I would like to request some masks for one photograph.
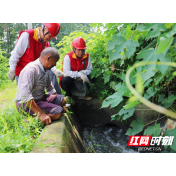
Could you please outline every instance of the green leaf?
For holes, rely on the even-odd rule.
[[[145,94],[144,93],[144,98],[148,99],[152,97],[157,91],[157,89],[153,90],[152,87],[149,87]]]
[[[106,75],[103,77],[105,84],[110,80],[110,75]]]
[[[173,24],[171,23],[167,23],[165,24],[166,28],[169,28],[173,26]]]
[[[151,79],[149,79],[145,82],[144,87],[150,86],[148,85],[154,80],[150,78]]]
[[[131,91],[127,88],[128,87],[123,84],[125,83],[119,83],[115,86],[115,90],[122,94],[123,96],[130,97],[132,95]]]
[[[147,29],[154,29],[151,31],[149,31],[146,37],[147,40],[151,38],[158,37],[160,35],[160,31],[165,31],[166,29],[165,24],[160,23],[158,24],[151,24],[149,28]]]
[[[162,62],[169,62],[171,61],[171,57],[166,57],[162,54],[156,54],[156,50],[152,48],[149,48],[149,49],[142,51],[137,55],[137,59],[144,59],[142,60],[143,62],[150,61],[156,61],[160,60]],[[166,70],[170,67],[166,65],[153,65],[155,64],[151,65],[144,66],[142,70],[146,69],[148,71],[145,74],[141,75],[143,77],[141,78],[146,77],[146,80],[153,76],[154,76],[155,72],[154,74],[153,70],[151,74],[150,72],[151,70],[149,67],[152,66],[153,69],[157,69],[163,74],[165,74]],[[148,68],[150,69],[150,70],[149,72]],[[143,82],[145,82],[144,80],[143,78]],[[139,68],[136,69],[139,70]],[[150,75],[150,76],[148,75],[149,73]]]
[[[147,23],[145,24],[146,28],[144,28],[148,31],[152,30],[151,29],[159,31],[165,31],[166,29],[166,28],[165,24],[161,23]]]
[[[125,39],[127,39],[131,36],[133,32],[130,27],[130,25],[127,25],[126,32]]]
[[[164,99],[164,101],[162,101],[163,106],[166,108],[170,107],[170,105],[171,107],[173,103],[176,98],[175,95],[171,94],[170,93],[169,97]]]
[[[131,108],[126,110],[123,108],[119,111],[118,115],[122,116],[122,119],[125,120],[133,115],[134,111],[135,111],[135,107],[133,107]]]
[[[173,23],[172,29],[169,33],[172,35],[174,35],[176,32],[176,23]]]
[[[115,51],[109,51],[109,57],[111,63],[113,60],[120,59],[122,55],[120,54],[119,53],[123,51],[123,48],[119,46],[118,48],[114,48]]]
[[[107,52],[109,50],[113,50],[116,44],[117,45],[123,45],[126,40],[123,36],[119,36],[116,35],[112,36],[112,39],[108,41],[107,48]]]
[[[171,146],[170,145],[171,149],[172,149],[176,151],[176,128],[172,129],[173,130],[169,129],[162,135],[165,136],[174,136],[173,142]]]
[[[139,31],[145,31],[146,26],[145,26],[142,24],[140,24],[137,29]]]
[[[113,81],[110,82],[110,87],[116,91],[116,86],[117,82]]]
[[[133,55],[136,50],[136,47],[140,46],[138,45],[140,44],[136,41],[131,40],[127,40],[124,45],[127,49],[127,51],[125,51],[125,55],[129,58],[128,59]]]
[[[130,136],[131,135],[135,135],[142,131],[144,127],[144,125],[141,119],[142,118],[138,118],[135,120],[133,120],[130,126],[132,127],[132,129],[130,128],[127,130],[126,135]]]
[[[157,51],[156,55],[157,54],[159,54],[165,51],[172,42],[173,38],[173,36],[169,33],[165,33],[161,35],[159,39],[159,45]]]
[[[136,82],[136,73],[135,68],[130,74],[130,81],[131,85],[135,84]],[[132,66],[128,65],[127,71],[131,68],[131,67]],[[124,73],[124,77],[120,78],[120,79],[125,80],[125,76],[126,76]],[[123,74],[121,75],[123,76]]]
[[[165,95],[164,94],[160,94],[158,98],[158,102],[164,101],[165,97]]]
[[[160,136],[161,131],[160,124],[156,124],[153,126],[149,126],[146,130],[145,128],[144,135],[158,136]]]
[[[116,41],[109,40],[107,44],[107,51],[114,49],[115,45],[116,45]]]
[[[111,103],[111,108],[112,108],[118,105],[123,99],[123,98],[119,92],[117,92],[112,95],[108,97],[103,101],[101,109],[102,108],[108,107]]]
[[[156,66],[154,63],[153,65],[149,65],[145,66],[144,67],[145,72],[141,73],[142,81],[145,82],[146,81],[155,75],[156,71],[155,72]]]
[[[112,41],[108,43],[109,56],[110,61],[112,62],[114,60],[119,59],[123,56],[119,53],[121,53],[125,52],[125,55],[129,58],[133,55],[136,50],[136,47],[140,46],[138,45],[140,44],[136,41],[130,40],[125,40],[125,38],[121,37],[117,37],[117,40],[114,42]],[[127,48],[127,51],[124,51],[125,48]],[[109,49],[113,48],[113,50],[109,50]]]
[[[121,117],[122,116],[120,116],[117,114],[111,116],[111,121],[115,120],[119,121]]]

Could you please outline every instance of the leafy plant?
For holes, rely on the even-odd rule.
[[[24,116],[20,115],[15,109],[9,108],[10,109],[6,109],[0,113],[0,134],[1,132],[0,139],[0,153],[26,153],[30,152],[33,148],[36,140],[41,132],[43,127],[43,124],[39,121],[37,119],[33,119],[31,116],[27,116],[26,120],[24,120]]]
[[[6,59],[3,55],[4,51],[1,51],[1,48],[0,51],[0,85],[2,85],[4,81],[5,82],[8,78],[7,79],[8,66],[8,62],[7,57]],[[0,43],[2,43],[1,40]]]
[[[121,120],[123,123],[132,116],[135,110],[135,106],[140,103],[140,100],[136,99],[128,88],[125,79],[126,74],[131,67],[135,64],[142,63],[143,61],[144,64],[136,68],[131,72],[129,80],[130,84],[146,99],[158,105],[163,106],[166,108],[170,108],[173,104],[175,100],[175,93],[176,79],[174,78],[176,69],[168,65],[155,64],[149,65],[146,63],[151,61],[160,63],[163,62],[176,62],[176,24],[172,23],[133,23],[135,24],[127,23],[123,24],[111,23],[101,24],[103,23],[95,23],[90,25],[94,29],[92,33],[86,34],[82,32],[78,33],[71,33],[70,36],[65,36],[62,41],[57,45],[61,47],[59,51],[61,55],[61,63],[65,55],[72,50],[71,45],[72,40],[77,37],[83,37],[86,41],[88,48],[86,52],[90,54],[93,67],[91,78],[96,77],[96,83],[91,85],[90,91],[93,97],[97,97],[104,100],[101,108],[105,108],[108,107],[117,109],[118,113],[112,116],[112,120]],[[133,121],[132,125],[127,134],[137,134],[143,130],[141,120],[137,119],[136,121]],[[161,130],[160,125],[156,124],[147,128],[144,132],[145,134],[158,135]],[[62,68],[60,63],[60,68]]]

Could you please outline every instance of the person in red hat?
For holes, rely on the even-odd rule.
[[[59,82],[59,84],[64,91],[66,91],[66,96],[68,97],[72,96],[73,92],[72,94],[73,87],[75,86],[75,81],[80,81],[84,84],[85,82],[86,84],[89,89],[89,85],[88,84],[90,80],[92,83],[96,81],[95,80],[90,78],[91,73],[93,68],[92,65],[90,55],[87,53],[85,53],[85,49],[87,49],[86,43],[85,42],[83,38],[79,37],[75,39],[74,39],[72,43],[72,45],[73,51],[65,55],[63,62],[63,70],[64,76],[60,77]],[[80,100],[81,99],[85,99],[88,100],[92,98],[90,97],[86,97],[78,96]]]
[[[9,60],[10,70],[9,68],[8,78],[13,82],[16,77],[16,79],[18,85],[18,80],[20,73],[25,66],[29,63],[39,58],[40,54],[44,48],[49,47],[50,47],[49,41],[53,38],[57,39],[56,38],[56,37],[59,33],[61,28],[59,23],[43,23],[43,26],[35,29],[32,29],[21,31],[17,40],[16,45],[14,49],[11,53],[11,56]],[[61,92],[57,78],[63,76],[63,73],[54,67],[49,71],[50,78],[53,84],[57,94],[61,94]]]

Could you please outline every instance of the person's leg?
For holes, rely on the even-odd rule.
[[[91,100],[93,98],[91,97],[88,96],[84,97],[78,97],[78,99]],[[95,78],[92,78],[91,80],[91,75],[87,75],[87,76],[89,80],[89,82],[94,83],[95,83]],[[88,89],[89,91],[90,87],[89,83],[86,83]]]
[[[16,107],[18,112],[23,115],[25,116],[29,115],[33,116],[34,112],[31,110],[29,108],[25,103],[16,103]]]
[[[49,73],[50,79],[55,89],[57,94],[62,94],[61,91],[57,78],[55,74],[50,70],[49,69]]]
[[[58,120],[66,110],[64,106],[65,106],[66,102],[66,99],[62,96],[64,95],[57,95],[51,94],[53,95],[46,95],[46,97],[40,101],[36,101],[37,106],[43,110],[49,117],[50,115],[51,120]],[[25,103],[23,104],[16,103],[17,110],[22,114],[25,115],[29,114],[30,115],[34,115],[34,113]]]
[[[74,78],[68,77],[63,77],[65,78],[62,78],[61,83],[61,87],[65,92],[66,90],[66,96],[72,96],[71,91],[74,86]]]

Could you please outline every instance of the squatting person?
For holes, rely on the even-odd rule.
[[[72,90],[75,85],[75,81],[79,81],[81,80],[84,85],[85,82],[87,86],[89,89],[89,85],[87,83],[89,83],[89,79],[91,82],[95,82],[95,80],[90,78],[91,72],[93,68],[92,65],[90,55],[87,53],[85,53],[85,49],[87,48],[86,44],[83,38],[79,37],[75,39],[74,39],[72,43],[72,45],[73,51],[65,55],[63,62],[63,70],[64,76],[59,78],[59,84],[64,91],[66,91],[66,96],[70,97],[71,95],[72,97]],[[78,98],[88,100],[92,98],[90,97],[86,97],[78,96]]]

